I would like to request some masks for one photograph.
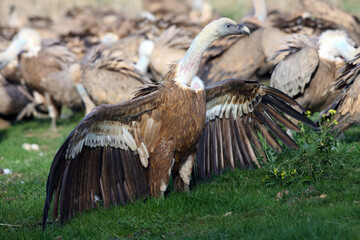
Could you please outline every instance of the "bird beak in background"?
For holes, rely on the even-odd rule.
[[[238,32],[242,35],[244,35],[249,36],[250,34],[250,30],[245,25],[239,24],[237,25],[239,30],[241,30]]]

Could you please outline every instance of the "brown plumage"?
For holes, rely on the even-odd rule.
[[[144,39],[142,36],[130,36],[114,43],[100,45],[92,48],[83,60],[81,64],[82,72],[81,81],[90,97],[94,101],[95,105],[104,104],[111,104],[129,100],[134,96],[133,93],[144,84],[151,82],[146,75],[146,65],[143,72],[136,67],[136,63],[139,59],[138,54],[138,49]],[[139,54],[148,59],[150,58],[146,51]]]
[[[330,106],[329,108],[324,111],[324,113],[328,113],[330,109],[336,110],[334,118],[339,123],[333,126],[342,132],[352,125],[360,123],[360,54],[357,54],[354,59],[346,63],[346,66],[341,69],[340,72],[341,74],[334,86],[336,89],[341,90],[340,94]]]
[[[55,156],[49,174],[46,188],[47,196],[44,209],[43,226],[45,226],[52,199],[54,194],[54,220],[57,216],[60,207],[60,222],[63,223],[77,212],[96,207],[99,200],[107,208],[113,205],[125,204],[130,201],[144,198],[150,195],[158,197],[163,196],[172,173],[175,188],[179,190],[188,190],[196,152],[196,147],[206,125],[209,130],[214,120],[227,122],[233,115],[235,120],[250,113],[248,121],[253,117],[265,137],[272,136],[271,132],[292,147],[297,145],[279,127],[274,121],[278,121],[291,129],[297,129],[279,111],[285,112],[299,120],[303,120],[310,125],[315,126],[303,114],[292,109],[289,105],[295,103],[292,99],[275,90],[253,82],[245,82],[241,80],[229,80],[205,89],[202,81],[194,76],[199,65],[201,56],[207,47],[218,38],[230,35],[249,35],[249,29],[226,18],[222,18],[207,25],[192,43],[184,58],[177,64],[172,65],[169,71],[161,82],[145,85],[132,100],[118,104],[98,106],[74,129]],[[232,153],[232,140],[228,135],[240,131],[245,140],[244,128],[224,123],[225,148],[223,157]],[[249,144],[244,148],[239,144],[240,153],[247,154],[252,149]],[[203,168],[208,172],[214,171],[211,166]],[[270,138],[271,144],[275,146],[276,139]],[[209,145],[204,145],[199,150],[208,149]],[[202,169],[200,161],[197,165]],[[210,134],[207,129],[204,134]]]
[[[187,31],[183,29],[172,26],[163,32],[159,37],[154,40],[154,47],[151,53],[150,61],[150,65],[151,73],[158,82],[168,71],[169,65],[180,60],[184,56],[192,41],[191,34]]]
[[[338,71],[345,63],[343,59],[351,59],[354,53],[353,43],[344,32],[338,31],[329,31],[323,33],[320,38],[310,37],[303,35],[294,35],[288,38],[283,50],[277,52],[274,56],[285,53],[286,57],[277,64],[271,76],[271,86],[278,88],[296,99],[302,105],[306,108],[312,111],[320,111],[328,107],[331,102],[337,97],[340,91],[332,88],[335,80],[338,76]]]
[[[81,100],[73,84],[70,80],[70,76],[69,67],[73,64],[77,63],[75,56],[66,48],[60,45],[55,41],[42,41],[37,32],[31,29],[24,28],[17,34],[8,48],[0,57],[0,69],[4,67],[18,55],[20,56],[20,69],[25,83],[30,89],[38,92],[46,97],[50,115],[52,119],[52,128],[55,129],[56,125],[56,118],[59,116],[60,106],[65,105],[71,108],[82,108]]]
[[[250,81],[235,79],[220,82],[210,86],[205,89],[206,95],[206,124],[198,146],[193,176],[195,181],[202,181],[208,179],[214,174],[219,174],[225,169],[230,169],[261,166],[256,157],[261,156],[266,159],[262,144],[260,141],[259,134],[263,137],[271,148],[277,152],[281,152],[281,147],[277,139],[281,140],[284,144],[291,148],[297,148],[297,144],[280,126],[284,126],[289,129],[299,132],[301,130],[289,120],[284,114],[285,113],[292,118],[297,119],[312,127],[316,127],[313,123],[302,114],[304,110],[300,105],[287,95],[276,89],[262,85],[255,81]],[[295,106],[302,110],[300,112],[293,110]]]

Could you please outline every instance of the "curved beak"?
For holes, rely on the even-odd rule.
[[[239,32],[240,35],[244,35],[248,36],[250,35],[250,31],[249,28],[244,25],[240,24],[237,24],[237,25]]]

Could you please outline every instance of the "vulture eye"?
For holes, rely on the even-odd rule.
[[[225,26],[228,28],[230,28],[232,26],[229,24]]]

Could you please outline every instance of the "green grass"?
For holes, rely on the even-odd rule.
[[[104,209],[93,210],[76,217],[62,227],[57,223],[49,225],[47,230],[43,232],[40,225],[45,194],[45,182],[53,156],[68,134],[81,119],[82,115],[78,113],[76,116],[58,121],[59,130],[56,135],[49,133],[50,120],[36,120],[19,123],[7,130],[0,130],[0,167],[13,170],[13,175],[0,175],[0,224],[10,224],[0,226],[0,239],[135,239],[314,239],[360,239],[360,144],[358,140],[360,127],[354,127],[345,133],[345,137],[337,143],[337,147],[331,153],[342,164],[332,164],[330,175],[309,182],[303,181],[296,181],[289,183],[273,181],[271,185],[262,179],[269,174],[269,167],[265,166],[261,169],[228,172],[196,187],[188,194],[172,192],[164,199],[151,199],[108,210]],[[285,150],[283,154],[276,156],[276,164],[295,158],[303,149],[298,150]],[[22,149],[21,145],[26,142],[40,144],[40,152],[29,152]],[[284,189],[289,190],[288,194],[277,200],[276,195]],[[296,135],[300,142],[314,134]]]

